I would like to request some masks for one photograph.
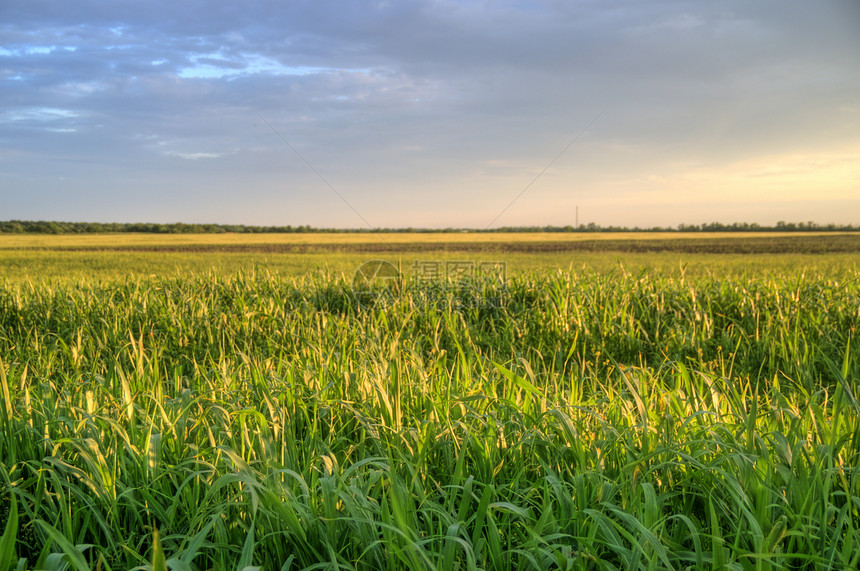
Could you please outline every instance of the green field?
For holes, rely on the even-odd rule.
[[[827,271],[854,266],[860,258],[860,233],[558,233],[452,233],[415,233],[197,234],[183,235],[127,234],[32,235],[0,234],[0,278],[9,283],[59,283],[189,275],[213,272],[225,276],[262,269],[281,276],[296,277],[321,274],[331,277],[350,277],[363,262],[381,259],[399,265],[407,275],[416,261],[435,260],[505,261],[509,272],[545,272],[552,269],[608,271],[623,266],[635,272],[647,268],[666,274],[684,266],[691,274],[797,272],[810,268]]]
[[[727,569],[852,569],[860,566],[860,255],[857,235],[787,236],[440,236],[307,236],[295,237],[0,236],[0,465],[0,569]],[[505,262],[505,276],[420,276],[414,262]],[[356,269],[369,260],[388,260],[402,270],[400,278],[370,282],[353,279]]]

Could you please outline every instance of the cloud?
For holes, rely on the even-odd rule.
[[[690,0],[536,1],[481,2],[444,0],[279,2],[268,0],[250,3],[95,1],[64,3],[33,0],[0,4],[0,145],[24,155],[0,154],[0,162],[20,180],[43,177],[45,192],[59,192],[54,174],[81,176],[81,186],[114,182],[117,168],[144,185],[205,176],[197,165],[207,165],[220,194],[257,192],[245,183],[252,174],[259,188],[279,188],[296,203],[319,183],[280,137],[358,202],[381,203],[379,225],[447,224],[442,207],[425,219],[419,204],[452,197],[477,206],[517,192],[597,114],[606,109],[594,127],[528,192],[536,198],[572,192],[587,178],[590,191],[614,200],[656,172],[675,173],[675,165],[697,165],[711,174],[730,172],[743,161],[765,165],[779,156],[835,156],[857,140],[860,55],[860,7],[851,0],[812,4],[801,0],[703,3]],[[310,198],[305,211],[293,209],[284,223],[356,225],[352,212],[330,208],[331,221],[303,219],[317,215]],[[222,220],[251,223],[271,215],[273,194],[259,191],[259,214],[244,210],[245,220],[230,220],[236,209],[225,205]],[[116,186],[115,219],[124,219],[122,184]],[[35,199],[17,216],[39,218]],[[514,223],[529,204],[512,208],[505,223]],[[454,206],[447,206],[451,221],[469,218]],[[86,203],[76,216],[88,219]],[[88,168],[69,173],[75,162]],[[260,115],[279,132],[273,134]]]
[[[169,151],[164,154],[188,160],[210,159],[219,158],[225,155],[220,153],[200,152],[187,152]]]
[[[8,110],[0,115],[0,122],[13,122],[17,121],[34,122],[49,122],[73,118],[77,117],[79,114],[73,110],[45,107],[28,107],[15,110]]]

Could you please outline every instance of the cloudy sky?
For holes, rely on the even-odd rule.
[[[651,226],[714,221],[860,223],[860,3],[856,0],[521,0],[306,0],[213,1],[185,0],[4,0],[0,5],[0,220],[196,222],[333,227],[476,227],[574,223],[577,206],[581,223]]]

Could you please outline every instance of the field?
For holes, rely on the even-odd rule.
[[[120,277],[139,277],[215,273],[226,275],[263,268],[278,275],[301,276],[311,273],[350,278],[362,262],[383,259],[403,267],[405,274],[416,260],[441,260],[504,261],[510,272],[544,272],[549,269],[584,269],[607,273],[621,265],[636,271],[647,268],[665,272],[677,270],[682,263],[693,274],[715,272],[795,272],[811,266],[825,271],[854,265],[860,253],[860,233],[758,233],[416,233],[202,234],[176,235],[136,234],[28,235],[0,234],[0,275],[6,282],[61,283],[80,281],[112,281]]]
[[[798,569],[851,569],[860,566],[860,274],[860,235],[673,235],[306,235],[279,236],[0,236],[0,478],[0,571],[8,569]],[[370,260],[389,260],[402,274],[390,279],[356,279],[355,271]],[[504,275],[474,271],[483,262],[504,263]]]

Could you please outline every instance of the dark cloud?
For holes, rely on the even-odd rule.
[[[653,174],[692,164],[729,169],[738,161],[783,154],[857,148],[860,41],[858,3],[846,0],[823,3],[784,1],[698,3],[687,0],[631,1],[458,2],[437,0],[336,2],[331,0],[282,3],[273,0],[249,3],[152,1],[7,2],[0,5],[0,158],[7,217],[43,218],[44,196],[55,196],[70,218],[91,219],[94,212],[117,221],[138,217],[146,196],[161,197],[159,188],[172,188],[152,215],[168,220],[205,215],[226,222],[275,223],[272,204],[296,203],[282,223],[357,225],[349,210],[328,209],[331,219],[313,219],[326,188],[264,122],[268,122],[317,168],[330,174],[357,203],[374,204],[382,225],[449,225],[441,207],[428,219],[420,205],[449,195],[475,211],[516,192],[599,113],[600,120],[544,179],[548,189],[571,183],[585,200],[599,194],[621,200],[621,173],[630,185]],[[212,189],[202,214],[189,213],[189,205],[200,199],[199,184]],[[506,223],[533,222],[532,218],[513,209]],[[237,192],[247,197],[243,209],[235,206]],[[449,206],[451,220],[469,217]],[[102,188],[70,195],[67,188]]]

